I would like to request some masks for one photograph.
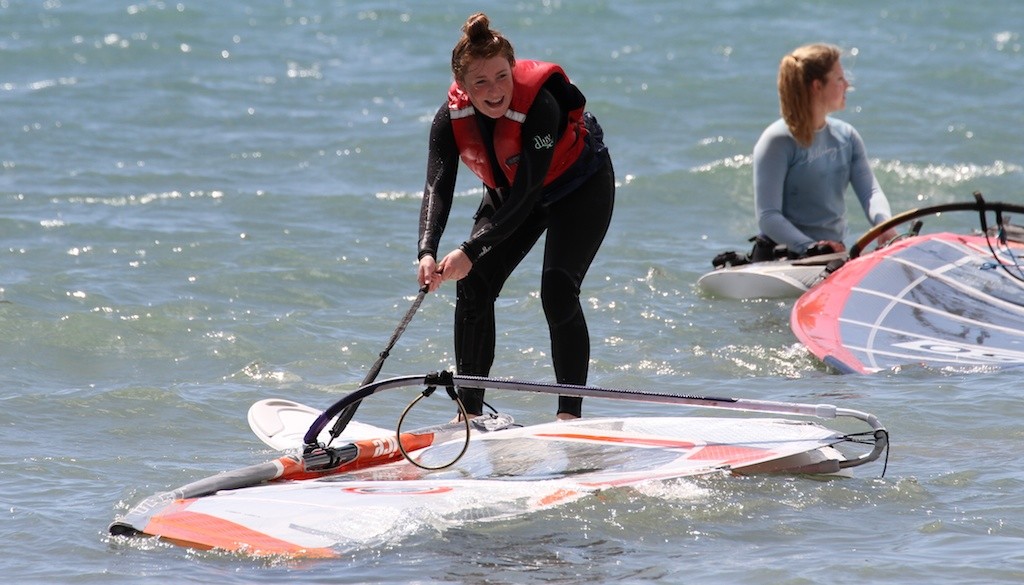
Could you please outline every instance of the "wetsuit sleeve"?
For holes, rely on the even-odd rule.
[[[851,173],[850,182],[871,225],[876,225],[892,217],[890,205],[871,168],[868,160],[864,143],[857,130],[852,130],[851,134],[852,150]]]
[[[490,218],[479,218],[475,229],[469,238],[460,247],[474,263],[495,245],[505,239],[518,228],[536,207],[542,196],[544,181],[552,161],[560,127],[566,117],[557,101],[547,89],[541,89],[527,113],[522,130],[522,150],[513,183],[502,201],[496,201],[496,210]]]
[[[753,162],[755,209],[760,232],[767,236],[777,243],[784,244],[793,252],[804,253],[816,241],[794,225],[783,213],[783,201],[786,177],[789,167],[789,152],[792,140],[774,127],[770,126],[757,141],[753,153]]]
[[[451,210],[453,200],[459,162],[459,155],[450,118],[449,110],[446,102],[437,110],[430,130],[426,182],[421,206],[419,228],[418,259],[429,254],[437,258],[437,250]]]

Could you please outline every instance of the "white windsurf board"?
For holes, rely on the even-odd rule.
[[[702,292],[710,296],[730,299],[781,298],[797,298],[819,279],[829,262],[844,259],[846,253],[836,253],[795,260],[783,260],[760,262],[716,269],[701,276],[696,283]]]
[[[247,414],[249,425],[256,436],[267,445],[279,451],[303,448],[303,439],[306,432],[321,413],[318,409],[290,400],[278,398],[259,400],[251,406]],[[394,430],[355,421],[350,421],[342,433],[334,442],[341,443],[383,437],[396,434]],[[318,437],[318,441],[326,443],[331,439],[329,434],[331,425],[327,425]]]

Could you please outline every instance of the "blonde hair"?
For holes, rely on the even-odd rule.
[[[839,48],[831,44],[816,43],[802,46],[783,57],[779,65],[778,86],[781,114],[793,136],[801,146],[808,147],[812,143],[815,130],[811,97],[811,88],[814,81],[825,81],[828,74],[840,59],[841,53]]]
[[[461,29],[464,34],[456,44],[452,52],[451,66],[453,75],[456,80],[462,82],[469,64],[476,59],[489,59],[499,55],[505,57],[513,67],[515,63],[514,51],[510,42],[499,31],[491,29],[489,20],[485,13],[480,12],[469,16]]]

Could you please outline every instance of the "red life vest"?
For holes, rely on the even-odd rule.
[[[522,150],[522,124],[531,105],[542,86],[554,75],[561,75],[566,83],[571,83],[562,68],[555,64],[529,60],[516,62],[513,71],[514,88],[510,106],[502,118],[496,120],[493,146],[497,160],[509,184],[513,183]],[[448,95],[451,122],[462,161],[488,186],[494,188],[498,187],[488,153],[488,145],[484,144],[475,119],[475,111],[468,95],[453,82]],[[543,184],[548,185],[574,163],[583,150],[587,131],[583,120],[584,104],[569,112],[567,127],[556,144],[551,164]]]

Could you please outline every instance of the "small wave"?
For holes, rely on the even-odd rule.
[[[997,177],[1024,172],[1024,166],[999,160],[994,161],[989,164],[963,163],[933,164],[915,164],[898,160],[884,161],[875,159],[871,164],[877,174],[893,174],[902,182],[918,182],[937,185],[957,185],[978,180],[982,178]],[[690,172],[696,174],[713,173],[722,169],[742,169],[753,166],[752,156],[747,155],[737,155],[717,160],[692,168]]]
[[[710,162],[691,169],[691,173],[697,174],[714,172],[720,169],[739,169],[752,166],[752,156],[748,155],[736,155],[731,157]]]
[[[30,82],[20,83],[14,83],[10,82],[0,83],[0,91],[14,92],[17,91],[25,91],[32,92],[44,90],[59,86],[72,86],[78,84],[78,79],[74,77],[61,77],[53,79],[44,79]]]
[[[301,376],[282,368],[253,361],[240,370],[232,374],[229,378],[236,378],[247,379],[258,382],[294,383],[303,381]]]
[[[225,193],[216,190],[210,191],[195,190],[186,192],[174,191],[155,193],[147,193],[139,195],[109,196],[87,196],[69,197],[68,202],[92,205],[107,205],[115,207],[142,205],[169,200],[180,199],[195,199],[202,198],[219,199],[223,197]]]
[[[421,199],[423,194],[422,190],[408,191],[393,191],[379,192],[375,193],[374,197],[379,200],[384,201],[391,201],[409,199]],[[462,197],[479,196],[483,193],[483,188],[474,188],[464,191],[455,193],[454,197]]]
[[[874,161],[872,165],[876,172],[895,175],[902,182],[918,182],[936,185],[956,185],[975,181],[981,178],[998,177],[1023,172],[1024,166],[997,160],[989,164],[982,165],[970,163],[932,164],[911,164],[897,160],[892,161]]]

